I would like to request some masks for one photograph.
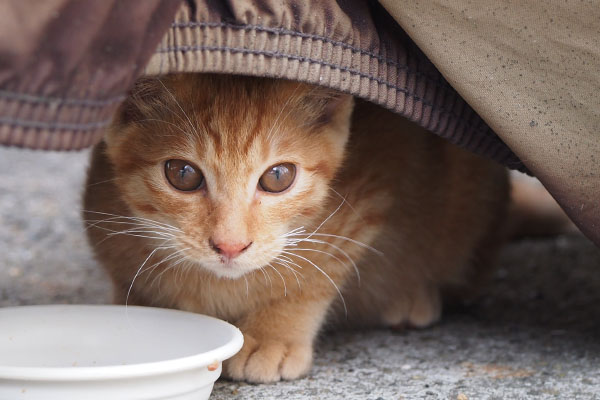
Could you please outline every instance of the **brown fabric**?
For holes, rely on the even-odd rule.
[[[555,0],[544,2],[482,0],[474,7],[464,0],[405,2],[381,0],[396,20],[392,19],[378,3],[364,0],[260,1],[236,0],[189,0],[182,4],[172,25],[167,27],[179,4],[178,0],[103,1],[87,0],[13,0],[0,2],[0,143],[34,148],[69,149],[85,147],[98,141],[115,108],[159,41],[158,34],[169,28],[144,72],[151,74],[186,71],[233,73],[293,79],[327,86],[365,98],[403,115],[456,144],[520,170],[526,167],[536,174],[585,233],[600,245],[600,209],[597,203],[600,185],[596,155],[600,145],[597,135],[600,125],[599,6],[594,2],[566,2]],[[426,54],[418,49],[396,21],[402,25]],[[463,99],[475,107],[486,123]],[[441,71],[463,97],[449,85]],[[523,164],[505,142],[522,158]]]
[[[180,0],[140,0],[136,1],[98,0],[6,0],[0,2],[0,144],[25,147],[58,150],[78,149],[92,145],[100,139],[116,108],[123,99],[126,91],[140,73],[172,19],[180,4]]]
[[[175,20],[146,69],[147,74],[159,74],[171,72],[215,72],[276,77],[297,80],[330,87],[370,100],[394,111],[459,145],[496,160],[512,168],[523,169],[523,164],[460,97],[423,54],[378,3],[361,0],[337,1],[267,1],[257,2],[243,1],[197,0],[182,7]]]
[[[332,87],[375,102],[399,113],[455,143],[517,169],[523,169],[522,163],[461,98],[379,4],[363,0],[262,1],[257,3],[248,1],[188,0],[180,6],[177,16],[146,69],[149,74],[181,71],[234,73],[288,78]],[[13,0],[0,5],[0,43],[0,143],[32,148],[55,149],[74,149],[89,146],[99,140],[114,111],[157,42],[157,33],[166,27],[178,4],[176,0],[110,1],[49,0],[39,7],[32,1]]]
[[[433,0],[401,3],[393,0],[380,0],[459,92],[477,111],[540,180],[585,234],[600,245],[600,37],[600,4],[596,1],[577,1],[549,0],[545,2],[484,0],[472,5],[462,0]]]

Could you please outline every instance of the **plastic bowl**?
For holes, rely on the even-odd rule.
[[[207,316],[174,310],[131,306],[89,305],[49,305],[0,308],[0,399],[54,400],[81,399],[91,400],[136,399],[208,399],[214,383],[220,374],[222,361],[232,356],[242,348],[243,336],[237,328],[223,321]]]

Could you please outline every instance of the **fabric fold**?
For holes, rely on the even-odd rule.
[[[100,140],[116,109],[125,97],[126,92],[139,75],[180,5],[180,0],[103,1],[87,0],[47,0],[40,4],[14,0],[0,3],[0,144],[34,149],[57,150],[71,150],[89,147]]]
[[[495,160],[513,169],[525,170],[524,165],[490,128],[456,92],[412,41],[378,3],[355,0],[342,2],[305,1],[263,2],[256,6],[249,2],[229,2],[226,7],[220,1],[198,0],[193,7],[182,7],[145,70],[146,74],[162,74],[176,72],[211,72],[273,77],[301,81],[337,89],[376,103],[404,116],[431,131],[464,148]]]

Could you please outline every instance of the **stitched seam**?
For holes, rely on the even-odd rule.
[[[112,120],[107,120],[82,124],[74,123],[57,123],[25,120],[8,118],[1,117],[0,120],[0,124],[9,125],[9,126],[27,128],[39,129],[56,130],[88,131],[94,130],[108,126]]]
[[[386,58],[378,54],[361,49],[344,42],[331,39],[320,35],[303,33],[282,28],[270,28],[258,25],[238,25],[229,23],[209,22],[174,22],[170,27],[179,29],[184,28],[200,27],[219,28],[228,28],[247,31],[254,30],[279,35],[286,35],[320,41],[351,50],[354,52],[374,58],[386,64],[391,65],[400,70],[405,70],[409,73],[424,77],[433,82],[438,86],[446,86],[448,85],[421,72],[413,70],[406,65]]]
[[[36,104],[47,104],[54,103],[59,105],[78,106],[94,108],[107,106],[121,101],[125,99],[125,95],[122,95],[102,100],[77,99],[73,98],[48,97],[14,92],[4,90],[0,90],[0,98],[10,100]]]
[[[368,56],[388,65],[392,66],[399,70],[405,70],[410,74],[423,77],[434,84],[438,88],[446,90],[451,86],[440,76],[435,79],[426,74],[413,70],[407,66],[386,58],[378,54],[354,47],[345,42],[337,41],[319,35],[302,33],[281,28],[269,28],[258,25],[237,25],[229,23],[209,22],[173,22],[170,27],[179,29],[196,27],[225,28],[249,31],[254,30],[279,35],[285,35],[321,41],[336,46],[348,49],[355,53]],[[454,113],[441,106],[436,106],[431,102],[413,94],[409,93],[407,89],[399,87],[374,76],[352,69],[310,58],[267,51],[257,51],[248,49],[216,46],[174,46],[158,49],[156,53],[196,51],[227,51],[235,53],[262,55],[278,58],[287,58],[326,66],[366,78],[403,93],[435,109],[441,114],[446,114],[460,121],[459,117]],[[496,154],[500,147],[504,153],[508,153],[504,158],[505,164],[507,159],[511,159],[515,156],[509,149],[498,137],[487,134],[487,126],[480,128],[482,120],[474,130],[484,133],[479,139],[477,145],[486,142],[488,147],[493,144]],[[513,162],[509,165],[519,165],[521,171],[525,167],[520,159],[518,162]],[[469,124],[464,128],[469,130]]]
[[[233,53],[238,53],[269,56],[275,58],[286,58],[325,66],[365,78],[401,92],[426,105],[436,109],[441,113],[449,115],[460,121],[461,119],[455,114],[438,105],[433,104],[428,100],[416,95],[410,93],[407,89],[397,86],[377,77],[361,72],[357,70],[318,60],[302,56],[291,55],[268,51],[263,51],[240,48],[236,48],[223,46],[206,46],[200,45],[198,46],[176,46],[160,49],[157,53],[165,53],[179,51],[183,52],[198,51],[225,51]]]
[[[200,51],[225,51],[233,53],[239,53],[257,55],[262,55],[275,58],[284,58],[317,64],[350,73],[350,74],[360,76],[395,89],[412,97],[417,100],[422,101],[425,105],[434,106],[429,101],[412,94],[406,89],[392,84],[380,78],[347,67],[343,67],[332,63],[326,62],[308,57],[293,55],[269,51],[255,50],[240,48],[236,48],[224,46],[209,46],[200,45],[196,46],[176,46],[159,49],[156,53],[165,53],[177,51],[185,52]]]

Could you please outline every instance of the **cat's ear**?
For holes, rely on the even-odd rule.
[[[161,82],[158,78],[152,77],[142,77],[136,81],[133,87],[129,92],[127,97],[120,107],[116,115],[114,123],[117,125],[122,125],[136,122],[153,114],[156,109],[162,105],[162,101],[161,96],[163,87]]]
[[[330,93],[326,99],[318,121],[321,124],[327,124],[339,119],[345,120],[350,118],[354,103],[354,99],[352,95],[342,93],[335,91],[329,91]]]
[[[353,108],[354,102],[353,96],[335,90],[324,88],[315,88],[308,93],[304,100],[304,106],[309,112],[309,120],[311,124],[316,127],[320,127],[331,124],[346,123],[350,118]]]
[[[162,103],[161,96],[161,84],[157,78],[151,77],[142,77],[136,81],[125,100],[118,108],[111,125],[105,135],[104,139],[110,147],[123,140],[127,127],[149,118],[157,118],[156,113]]]

